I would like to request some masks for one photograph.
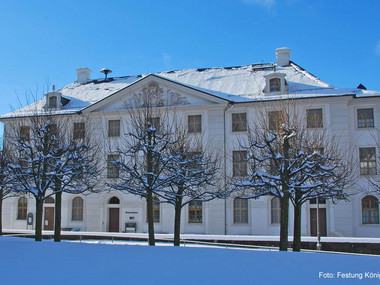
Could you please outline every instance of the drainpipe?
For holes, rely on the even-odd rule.
[[[227,135],[226,126],[226,112],[233,108],[233,103],[231,102],[230,101],[224,109],[224,116],[223,120],[224,126],[224,190],[226,194],[227,188],[227,168],[226,164],[227,158],[226,159],[227,153],[227,140],[226,133]],[[224,201],[224,235],[227,235],[227,199],[225,196]]]

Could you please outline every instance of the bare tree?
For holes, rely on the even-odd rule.
[[[3,200],[7,199],[7,198],[19,195],[19,191],[14,187],[14,184],[12,175],[10,175],[9,170],[9,165],[10,161],[9,154],[6,148],[2,148],[4,150],[0,151],[0,235],[2,235],[2,228],[3,230],[2,222],[2,218]]]
[[[333,138],[329,138],[324,134],[311,131],[306,127],[301,115],[292,101],[286,101],[279,104],[276,111],[258,111],[258,116],[252,124],[248,133],[247,142],[242,145],[248,152],[247,160],[250,164],[252,169],[249,179],[235,182],[236,187],[240,188],[240,198],[257,198],[263,196],[273,196],[278,197],[280,204],[280,250],[287,250],[288,240],[289,200],[293,203],[295,212],[294,229],[294,250],[300,250],[301,222],[301,205],[308,200],[319,197],[326,198],[344,197],[343,191],[346,184],[349,180],[348,164],[339,153]],[[326,147],[323,152],[321,147]]]
[[[171,131],[168,118],[171,112],[171,108],[183,103],[185,99],[181,97],[181,95],[159,87],[156,82],[150,82],[139,92],[131,95],[125,103],[125,107],[127,110],[129,128],[126,133],[122,134],[122,143],[114,146],[110,141],[110,152],[117,153],[108,157],[113,159],[108,161],[109,166],[107,170],[108,184],[111,188],[118,190],[125,191],[140,196],[146,199],[147,205],[147,214],[149,238],[149,245],[155,245],[154,230],[153,196],[157,193],[162,192],[168,185],[172,179],[171,174],[167,171],[169,163],[174,157],[167,155],[170,147],[175,141],[170,135]]]
[[[180,232],[181,214],[182,208],[192,202],[206,202],[218,198],[223,197],[224,193],[222,193],[221,188],[217,187],[216,178],[219,169],[218,164],[218,159],[216,155],[212,155],[209,150],[203,150],[200,138],[187,136],[186,131],[181,131],[182,127],[176,127],[176,134],[175,132],[176,142],[170,146],[170,154],[172,158],[169,163],[168,171],[168,175],[171,179],[169,186],[164,190],[157,193],[158,196],[164,199],[164,201],[173,205],[175,209],[174,234],[174,246],[180,246]]]
[[[36,114],[34,116],[10,123],[5,142],[16,161],[9,164],[10,173],[14,180],[16,186],[19,191],[30,194],[35,198],[36,204],[36,214],[35,241],[42,241],[42,221],[43,203],[45,199],[56,194],[55,217],[55,241],[60,241],[61,219],[61,204],[62,192],[81,193],[94,188],[93,178],[95,173],[95,165],[93,165],[93,154],[89,150],[89,146],[83,142],[79,142],[67,137],[67,121],[59,117],[45,116]]]

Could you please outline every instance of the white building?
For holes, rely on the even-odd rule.
[[[2,116],[1,120],[5,125],[5,137],[10,122],[35,114],[36,110],[40,113],[48,112],[66,119],[68,116],[73,123],[81,123],[86,117],[86,127],[91,126],[99,135],[106,133],[112,123],[118,134],[111,140],[118,141],[128,123],[124,102],[128,97],[150,84],[157,84],[167,94],[175,94],[183,99],[178,111],[186,123],[190,116],[196,126],[193,130],[201,132],[203,139],[225,157],[226,165],[222,167],[230,176],[233,166],[233,151],[239,151],[239,139],[246,130],[238,125],[254,120],[256,107],[263,103],[274,110],[281,99],[294,98],[300,111],[317,116],[317,124],[311,128],[327,128],[330,132],[339,136],[342,148],[352,150],[359,167],[356,175],[362,188],[368,188],[366,174],[376,175],[376,139],[379,135],[375,128],[380,126],[380,92],[351,88],[346,89],[336,88],[322,81],[290,60],[290,50],[286,48],[276,49],[277,62],[224,68],[193,69],[163,72],[152,74],[95,80],[91,79],[91,69],[77,68],[77,81],[57,91],[47,93],[45,97],[29,106]],[[181,233],[272,235],[279,235],[278,203],[270,197],[263,197],[257,200],[250,200],[246,203],[234,203],[233,199],[211,201],[191,208],[187,206],[183,209]],[[145,201],[132,195],[118,192],[106,192],[86,196],[64,194],[62,211],[63,215],[62,228],[79,228],[84,231],[125,231],[127,223],[135,223],[137,232],[147,232]],[[362,192],[350,197],[350,201],[333,204],[329,201],[320,204],[321,232],[328,236],[380,237],[379,210],[379,195],[369,195]],[[27,196],[9,198],[4,201],[3,219],[4,229],[27,229],[27,213],[35,214],[35,204],[32,198]],[[160,204],[156,211],[155,232],[173,233],[174,209],[170,204]],[[303,205],[302,235],[315,235],[317,204],[308,202]],[[54,205],[52,198],[44,203],[44,229],[52,229],[54,220]],[[292,211],[290,211],[290,233],[292,233]],[[106,151],[103,158],[106,165]]]

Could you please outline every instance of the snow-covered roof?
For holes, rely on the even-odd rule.
[[[255,64],[243,66],[215,68],[193,69],[189,69],[154,73],[153,75],[209,94],[234,103],[255,101],[262,100],[275,100],[283,98],[311,98],[327,96],[353,95],[357,97],[376,96],[380,96],[380,92],[370,91],[353,88],[336,88],[331,85],[324,82],[294,63],[290,61],[288,66],[279,66],[275,63],[261,64]],[[73,82],[58,91],[62,93],[62,97],[68,99],[68,103],[58,110],[54,110],[54,114],[63,114],[76,113],[125,88],[132,84],[149,76],[151,74],[110,78],[108,81],[100,80],[91,80],[85,83]],[[275,72],[285,74],[285,78],[287,86],[287,90],[286,94],[269,95],[264,92],[266,81],[265,77]],[[44,109],[46,98],[43,98],[38,101],[28,106],[4,115],[0,116],[0,119],[38,114],[42,114],[47,111]]]

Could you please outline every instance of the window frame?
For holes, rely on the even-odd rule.
[[[74,122],[73,129],[73,138],[74,140],[78,140],[85,139],[85,122]],[[82,126],[80,127],[78,129],[78,126]]]
[[[246,177],[248,174],[248,161],[243,160],[248,158],[248,152],[245,150],[234,150],[236,151],[232,151],[232,176],[235,177]],[[239,159],[237,156],[239,156],[240,155]],[[243,154],[244,152],[244,156]]]
[[[107,157],[107,167],[106,171],[107,171],[106,175],[107,179],[115,179],[119,178],[120,174],[120,170],[118,166],[112,164],[111,161],[115,161],[119,159],[120,159],[120,154],[108,154]]]
[[[191,224],[202,224],[203,222],[203,203],[200,201],[192,201],[188,203],[188,223]]]
[[[376,147],[359,147],[359,166],[360,176],[371,175],[377,175],[377,160]],[[372,155],[367,153],[366,158],[366,159],[362,161],[362,154],[364,157],[364,153],[361,152],[365,150],[370,151],[368,150],[373,150],[374,153]],[[365,166],[367,167],[362,167],[362,163],[367,165]],[[375,159],[370,159],[371,156],[375,157],[373,158]],[[375,165],[372,167],[369,166],[373,164]]]
[[[27,203],[28,205],[27,198],[25,197],[21,197],[17,199],[17,220],[26,220],[27,218]],[[24,201],[23,203],[20,201]]]
[[[248,199],[234,198],[233,203],[233,223],[236,224],[248,224],[249,222],[249,203]],[[244,201],[244,206],[243,204]]]
[[[379,199],[376,197],[372,195],[367,195],[361,199],[361,203],[362,223],[364,225],[378,225],[379,223]],[[367,211],[368,213],[368,218],[365,212]],[[363,204],[367,203],[370,205],[365,205]]]
[[[268,111],[267,115],[268,119],[268,129],[272,131],[276,132],[280,131],[282,125],[285,121],[284,119],[284,115],[283,111],[279,110],[271,110],[273,111]],[[271,114],[279,114],[274,117],[271,116]],[[272,120],[273,119],[275,120]]]
[[[108,120],[108,137],[111,138],[120,137],[121,121],[120,119],[116,119],[114,120]]]
[[[74,221],[83,221],[84,207],[84,199],[81,197],[77,196],[72,199],[72,204],[71,202],[72,209],[72,213],[71,220]],[[75,204],[76,202],[77,201],[82,201],[78,204]]]
[[[161,202],[160,204],[159,199],[156,195],[154,198],[153,196],[153,213],[154,223],[160,223],[161,211]],[[148,207],[146,207],[146,222],[148,222]]]
[[[193,115],[188,115],[187,118],[187,126],[188,132],[189,134],[193,134],[202,133],[202,115],[200,114],[197,114]],[[199,121],[198,119],[199,117]],[[193,120],[190,120],[191,119]]]
[[[278,197],[274,197],[270,199],[271,218],[271,223],[272,225],[276,225],[280,224],[281,218],[281,211],[280,200]],[[277,204],[275,204],[275,200]]]
[[[324,127],[324,123],[323,108],[309,108],[311,109],[306,109],[306,127],[309,128],[317,129],[318,128],[322,128]],[[314,115],[313,117],[309,117],[310,110],[312,112],[316,111],[320,111],[320,117]],[[320,120],[317,120],[318,119]]]
[[[48,109],[57,109],[58,107],[58,96],[49,96],[48,99]]]
[[[241,112],[237,113],[232,113],[231,116],[231,129],[233,133],[240,132],[245,132],[248,130],[247,113],[248,112]]]
[[[366,107],[362,108],[356,108],[356,128],[358,129],[362,129],[375,128],[375,109],[372,107]],[[371,110],[372,112],[372,118],[370,117],[366,117],[365,115],[364,119],[360,119],[359,113],[360,111],[364,111],[366,110]],[[360,120],[364,120],[363,123],[365,124],[361,124]],[[370,121],[372,120],[372,125],[371,122],[367,122]]]
[[[20,126],[19,131],[19,135],[20,139],[25,139],[23,140],[29,141],[30,139],[30,126],[22,125],[24,126]]]
[[[281,92],[282,86],[282,82],[280,81],[282,81],[280,77],[273,77],[268,80],[269,87],[269,91],[270,93],[277,92]],[[273,89],[273,87],[276,87],[276,89]],[[272,82],[276,82],[274,83],[272,85]]]

